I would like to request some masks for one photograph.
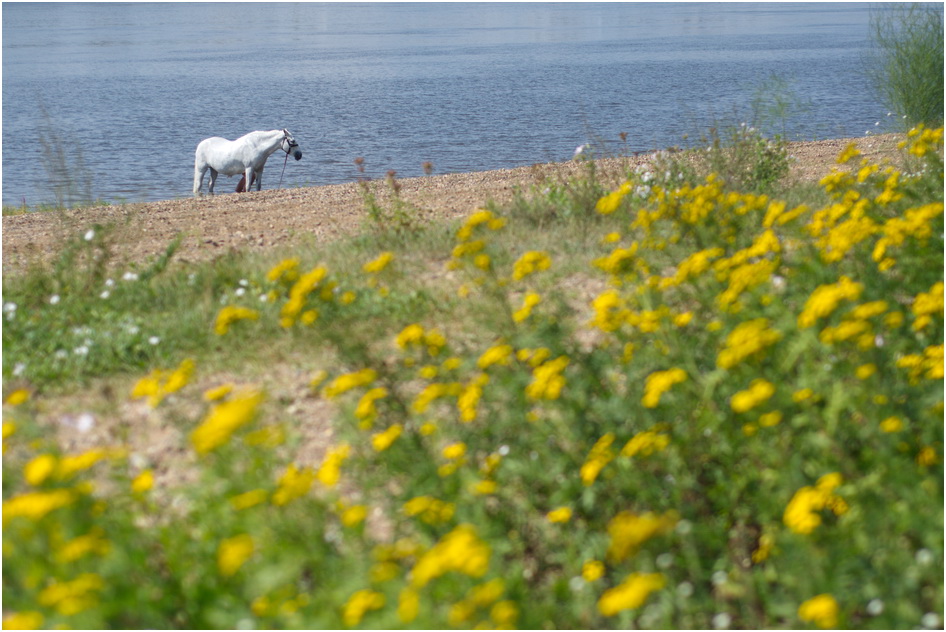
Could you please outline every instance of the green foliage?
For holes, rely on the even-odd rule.
[[[289,340],[330,359],[305,385],[336,415],[334,439],[318,458],[304,463],[294,451],[300,428],[280,401],[267,401],[255,387],[195,390],[195,364],[162,362],[130,394],[178,424],[193,476],[175,487],[162,487],[139,457],[116,445],[68,456],[42,437],[37,421],[44,397],[7,391],[4,415],[4,605],[7,625],[171,628],[611,628],[938,627],[943,617],[943,238],[942,129],[911,132],[907,150],[925,166],[911,175],[861,160],[852,145],[810,200],[796,203],[736,188],[716,175],[671,187],[675,175],[639,174],[593,203],[594,220],[582,219],[593,239],[570,244],[576,220],[541,219],[549,231],[565,226],[558,239],[538,234],[531,214],[481,208],[427,254],[447,265],[431,272],[410,247],[316,264],[294,256],[255,270],[208,269],[195,277],[213,299],[205,326],[237,361],[250,359],[255,349]],[[253,292],[221,293],[239,278]]]
[[[872,14],[871,27],[874,49],[868,71],[875,89],[883,100],[902,120],[905,129],[921,124],[934,127],[943,124],[944,64],[943,9],[941,4],[915,4],[887,4]]]

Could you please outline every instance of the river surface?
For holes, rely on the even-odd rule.
[[[116,4],[4,3],[2,10],[2,203],[35,205],[83,196],[109,201],[147,201],[191,196],[195,146],[209,135],[234,139],[250,131],[289,128],[300,144],[304,157],[285,166],[282,188],[352,181],[359,176],[353,160],[362,156],[368,177],[422,175],[425,161],[438,173],[496,169],[570,159],[578,146],[589,144],[600,155],[692,144],[713,124],[753,123],[794,140],[856,136],[888,130],[893,126],[865,77],[871,6],[866,4],[703,4],[461,4],[261,4],[227,3]],[[268,160],[262,187],[279,186],[285,156],[279,151]],[[220,176],[217,191],[232,191],[238,180]]]

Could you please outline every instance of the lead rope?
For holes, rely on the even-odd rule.
[[[284,161],[284,165],[277,188],[281,188],[281,184],[285,170],[287,162],[288,162],[289,152],[286,152],[286,156]]]

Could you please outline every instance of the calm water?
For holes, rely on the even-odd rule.
[[[109,200],[151,200],[190,196],[194,148],[200,139],[216,135],[234,138],[254,129],[290,128],[306,155],[287,165],[282,187],[345,182],[355,178],[354,158],[364,157],[368,175],[381,177],[391,168],[404,177],[422,175],[422,162],[432,161],[435,173],[493,169],[569,159],[577,146],[594,140],[620,152],[619,133],[626,132],[629,151],[683,144],[684,135],[695,137],[715,120],[731,122],[748,117],[753,96],[778,76],[782,94],[805,110],[791,110],[777,128],[793,139],[856,136],[886,127],[886,112],[873,96],[863,72],[870,8],[865,4],[212,4],[4,4],[2,8],[3,204],[36,203],[56,200],[40,139],[59,137],[74,179],[91,183],[93,197]],[[284,159],[279,152],[269,160],[263,188],[276,187]],[[220,177],[217,190],[232,190],[237,180]]]

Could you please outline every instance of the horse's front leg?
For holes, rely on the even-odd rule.
[[[255,176],[256,180],[256,190],[259,191],[261,190],[261,182],[263,169],[262,167],[256,172]]]
[[[219,172],[211,167],[209,170],[210,171],[209,188],[209,194],[214,196],[214,186]]]

